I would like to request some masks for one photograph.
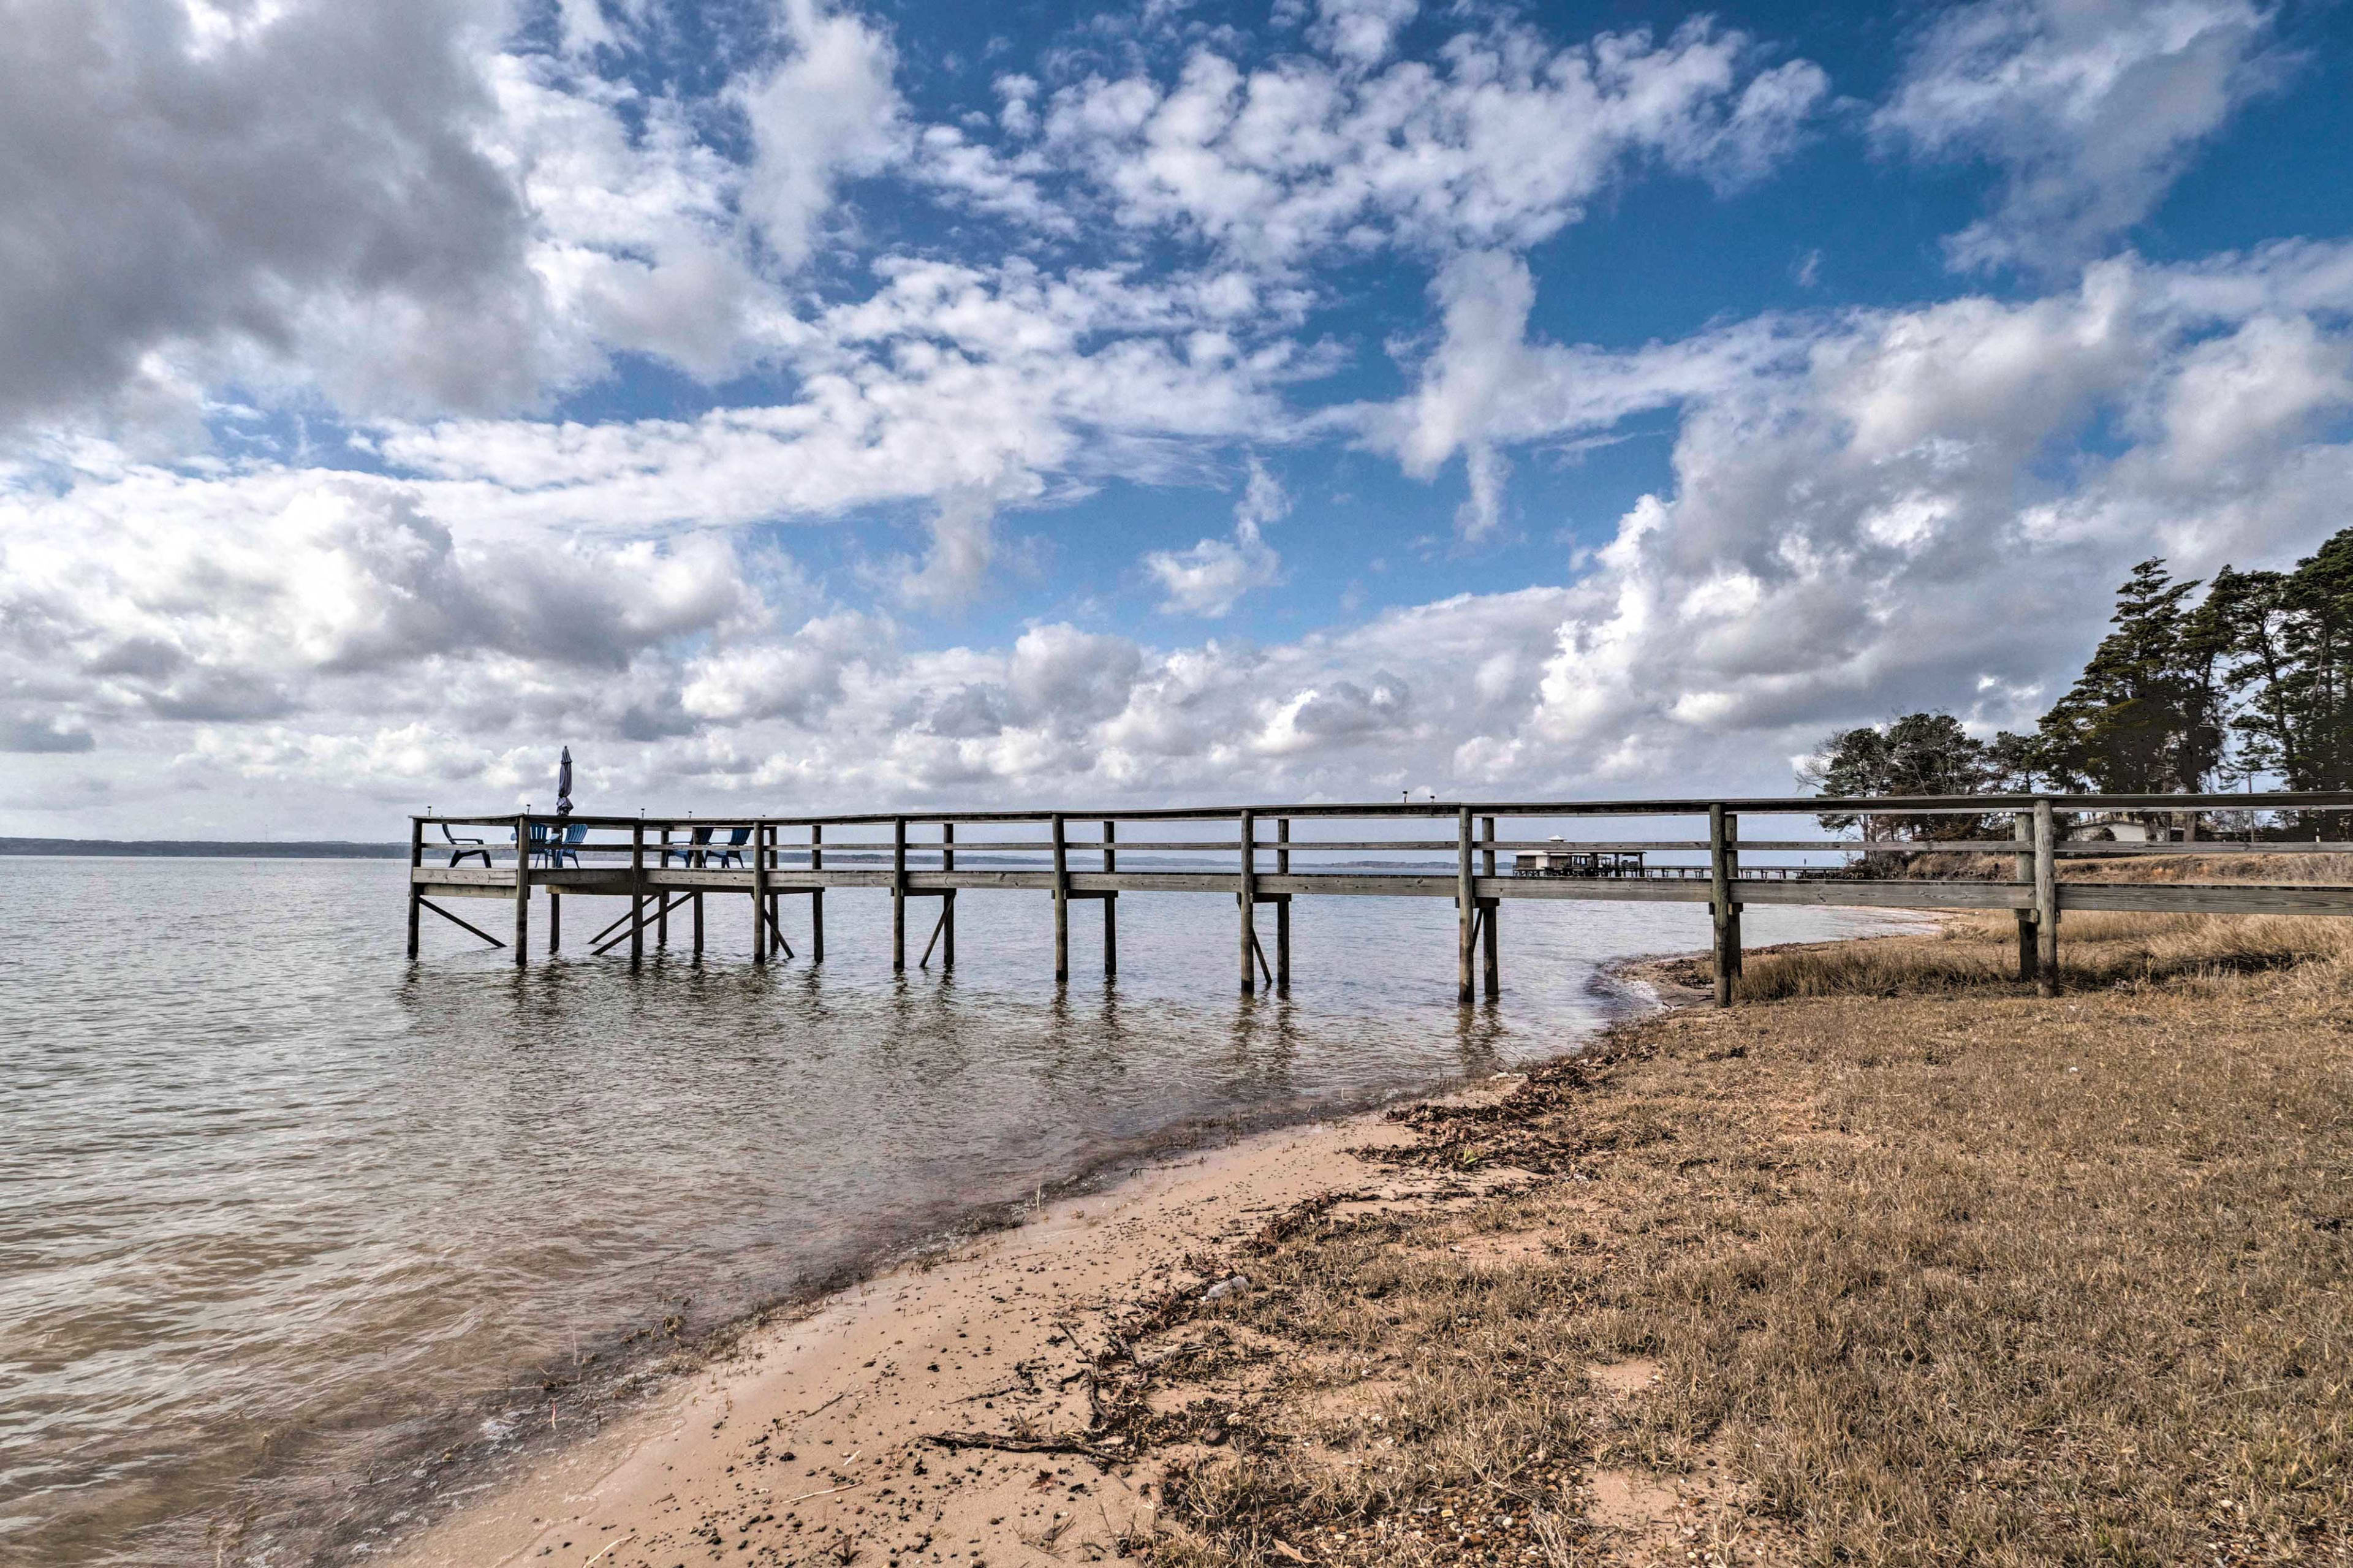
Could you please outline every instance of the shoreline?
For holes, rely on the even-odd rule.
[[[682,1373],[591,1435],[534,1456],[516,1473],[453,1495],[454,1508],[367,1556],[395,1568],[480,1568],[517,1562],[661,1568],[723,1546],[752,1562],[795,1560],[733,1551],[747,1529],[808,1551],[848,1537],[866,1551],[858,1560],[977,1564],[1052,1561],[1039,1542],[1090,1561],[1124,1562],[1123,1542],[1150,1536],[1162,1456],[1095,1466],[1071,1434],[1089,1422],[1081,1373],[1097,1345],[1124,1342],[1122,1329],[1177,1297],[1198,1296],[1220,1283],[1197,1267],[1287,1212],[1347,1187],[1370,1206],[1413,1205],[1461,1182],[1366,1165],[1354,1150],[1412,1144],[1417,1134],[1388,1115],[1397,1104],[1492,1101],[1526,1079],[1510,1072],[1450,1095],[1402,1095],[1380,1107],[1256,1131],[1226,1144],[1156,1161],[1103,1188],[1047,1199],[1027,1221],[892,1267],[779,1318],[745,1326],[699,1371]],[[1012,1447],[979,1447],[938,1439],[999,1436],[1019,1431]]]
[[[586,1419],[593,1428],[586,1436],[536,1435],[505,1454],[474,1440],[424,1445],[363,1485],[363,1492],[395,1495],[361,1516],[324,1523],[318,1540],[327,1559],[407,1563],[500,1562],[515,1554],[480,1556],[490,1542],[477,1538],[479,1516],[559,1475],[571,1476],[650,1440],[695,1389],[769,1354],[772,1346],[895,1280],[966,1263],[996,1247],[1050,1235],[1062,1246],[1073,1235],[1060,1216],[1103,1205],[1128,1205],[1175,1180],[1187,1195],[1178,1205],[1215,1209],[1209,1199],[1245,1164],[1300,1144],[1315,1144],[1319,1179],[1365,1169],[1337,1148],[1362,1146],[1384,1135],[1388,1113],[1401,1107],[1483,1093],[1490,1084],[1517,1082],[1527,1069],[1573,1057],[1618,1026],[1708,997],[1653,971],[1693,953],[1629,955],[1597,966],[1590,986],[1613,997],[1612,1017],[1569,1038],[1562,1049],[1482,1079],[1452,1079],[1331,1104],[1297,1103],[1167,1127],[1106,1152],[1026,1201],[978,1205],[946,1230],[886,1248],[827,1282],[733,1315],[670,1350],[616,1362],[564,1390],[559,1425]],[[466,1545],[454,1554],[438,1544],[462,1525]],[[560,1549],[542,1559],[536,1537],[526,1555],[555,1564],[569,1560]]]

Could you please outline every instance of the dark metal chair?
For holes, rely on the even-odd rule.
[[[448,864],[452,868],[468,858],[479,856],[485,868],[491,866],[490,855],[480,837],[460,837],[454,836],[448,824],[444,822],[440,826],[445,840],[452,848]]]

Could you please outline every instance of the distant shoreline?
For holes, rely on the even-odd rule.
[[[346,859],[406,858],[409,847],[404,844],[339,841],[221,841],[166,839],[137,840],[13,837],[0,837],[0,856],[37,857],[145,858],[327,858]]]

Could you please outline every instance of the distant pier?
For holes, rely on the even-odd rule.
[[[936,908],[918,966],[955,967],[956,895],[964,889],[1029,889],[1052,897],[1052,978],[1069,980],[1071,906],[1101,905],[1104,973],[1117,973],[1117,900],[1149,892],[1227,892],[1237,902],[1240,990],[1292,984],[1291,900],[1303,896],[1424,897],[1454,901],[1458,1001],[1501,993],[1501,906],[1525,899],[1707,903],[1712,913],[1715,997],[1728,1006],[1741,965],[1740,912],[1747,904],[2015,910],[2020,976],[2054,993],[2062,916],[2073,909],[2236,914],[2353,915],[2353,886],[2064,881],[2059,862],[2103,856],[2347,853],[2353,842],[2194,838],[2199,816],[2213,813],[2353,811],[2353,794],[2222,794],[1369,804],[676,818],[485,814],[411,817],[406,952],[419,954],[421,917],[428,911],[527,963],[533,889],[548,894],[547,951],[560,951],[565,901],[577,897],[628,900],[626,909],[586,941],[593,953],[669,946],[674,919],[695,953],[703,948],[708,896],[747,898],[754,963],[797,956],[783,920],[786,900],[806,898],[809,962],[824,961],[827,891],[881,891],[892,900],[892,968],[907,968],[910,904]],[[1883,822],[1927,816],[2009,821],[2010,838],[1848,841],[1740,837],[1743,821],[1830,814]],[[1995,858],[1994,876],[1966,879],[1853,876],[1848,868],[1760,862],[1756,857],[1829,852],[1883,858],[1955,854]],[[1512,824],[1564,819],[1704,822],[1704,837],[1576,840],[1509,837]],[[2089,842],[2061,837],[2065,820],[2121,815],[2143,821],[2178,820],[2194,837],[2174,842]],[[1451,871],[1315,868],[1335,856],[1427,856],[1451,855]],[[505,940],[443,906],[450,899],[509,900],[512,928]],[[1293,827],[1344,825],[1371,825],[1368,837],[1294,837]],[[1039,858],[1046,865],[1016,868],[957,862],[958,855]],[[1448,837],[1405,837],[1400,830],[1443,822]],[[1697,864],[1650,864],[1651,854],[1704,855]],[[1167,863],[1231,857],[1231,870]],[[1270,958],[1259,922],[1271,906],[1273,948]],[[1161,831],[1163,837],[1121,839],[1121,828]],[[1188,826],[1216,837],[1166,837]]]

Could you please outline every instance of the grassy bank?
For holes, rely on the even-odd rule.
[[[1205,1269],[1245,1272],[1250,1288],[1172,1303],[1094,1365],[1094,1427],[1108,1454],[1157,1450],[1167,1462],[1153,1558],[1170,1566],[1314,1562],[2224,1563],[2353,1561],[2353,1353],[2345,1327],[2353,1184],[2353,931],[2318,921],[2070,916],[2063,939],[2070,988],[2046,1002],[2003,978],[2014,951],[2006,921],[1958,920],[1939,934],[1752,956],[1741,1010],[1679,1012],[1617,1031],[1589,1058],[1543,1070],[1499,1103],[1416,1109],[1413,1147],[1366,1155],[1364,1188],[1287,1213]],[[1398,1163],[1460,1178],[1440,1200],[1389,1201]]]

